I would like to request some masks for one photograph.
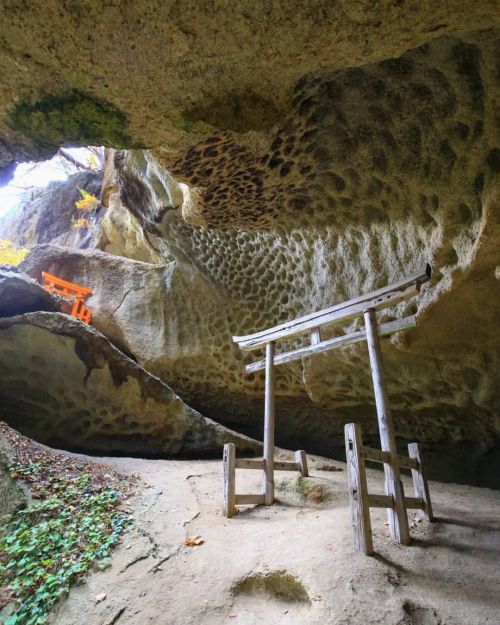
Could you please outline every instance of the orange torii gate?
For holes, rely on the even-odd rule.
[[[46,272],[42,272],[43,288],[50,292],[67,298],[73,302],[70,314],[74,317],[78,318],[88,325],[90,323],[92,314],[92,308],[85,306],[85,302],[86,298],[92,295],[92,289],[69,282]]]

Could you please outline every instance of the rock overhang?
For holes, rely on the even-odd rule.
[[[155,148],[151,153],[120,151],[114,157],[121,200],[175,266],[137,271],[109,264],[127,276],[112,302],[105,302],[105,290],[96,296],[111,317],[96,317],[113,339],[208,415],[258,434],[262,378],[244,377],[242,358],[230,341],[231,334],[251,332],[352,297],[400,277],[429,260],[436,269],[431,286],[417,304],[421,326],[404,341],[390,343],[386,350],[398,430],[403,438],[416,436],[433,448],[439,466],[439,449],[453,450],[456,466],[449,475],[471,476],[486,455],[494,455],[498,438],[497,338],[487,331],[499,316],[492,250],[498,238],[499,136],[495,110],[498,99],[498,6],[494,2],[456,3],[453,12],[429,3],[413,7],[391,3],[343,2],[320,13],[303,5],[290,16],[288,8],[271,7],[265,23],[256,24],[255,5],[244,14],[234,7],[221,16],[218,9],[203,22],[207,30],[219,18],[224,36],[203,39],[199,30],[205,9],[162,5],[173,21],[168,27],[157,17],[158,31],[147,39],[149,3],[138,18],[141,32],[125,51],[105,20],[98,27],[113,43],[106,66],[89,65],[88,41],[64,67],[35,37],[34,50],[56,72],[49,78],[44,69],[33,87],[20,71],[6,77],[7,103],[15,103],[24,89],[26,102],[33,108],[49,93],[65,99],[77,87],[68,67],[98,79],[77,80],[79,93],[88,94],[94,108],[125,115],[123,131],[135,142]],[[364,353],[356,349],[279,371],[278,395],[288,419],[277,426],[282,443],[306,440],[314,448],[330,454],[340,440],[342,420],[357,417],[371,424],[372,400]],[[73,270],[102,283],[95,261],[76,253]],[[153,61],[146,52],[161,35],[179,48],[165,46]],[[140,296],[144,313],[158,331],[154,343],[140,324]],[[130,23],[136,9],[124,14],[114,7],[115,31]],[[116,71],[118,53],[139,71],[133,77]],[[26,13],[25,28],[33,18],[36,33],[46,9],[41,7]],[[80,15],[82,29],[96,22],[91,1]],[[473,443],[472,465],[459,467],[464,448]],[[23,30],[21,15],[7,28],[10,35]],[[74,18],[63,11],[59,17],[74,28]],[[59,52],[69,43],[65,37],[53,43]],[[16,135],[26,154],[31,149],[22,136]],[[53,263],[69,261],[54,250]],[[155,68],[172,80],[156,80]],[[6,146],[14,130],[5,128]],[[24,60],[28,73],[34,57]]]
[[[408,50],[428,43],[443,35],[496,27],[500,24],[498,5],[492,0],[471,3],[464,0],[456,0],[451,8],[433,3],[412,4],[387,2],[352,1],[263,5],[244,2],[213,5],[183,4],[153,0],[125,7],[118,3],[99,3],[92,0],[76,1],[64,6],[55,1],[43,3],[6,2],[1,9],[2,52],[0,56],[0,111],[1,165],[5,178],[13,160],[37,159],[62,141],[87,142],[121,147],[166,145],[173,155],[217,130],[264,133],[288,113],[293,87],[305,75],[321,71],[358,67],[399,56]]]

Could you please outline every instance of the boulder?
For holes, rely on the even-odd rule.
[[[60,303],[59,298],[51,294],[40,286],[38,282],[18,270],[14,267],[6,266],[0,266],[0,317],[7,317],[34,311],[47,311],[51,312],[60,310]]]
[[[63,314],[39,311],[0,319],[0,417],[18,430],[54,447],[103,453],[122,453],[152,456],[202,456],[220,455],[224,442],[234,442],[246,452],[255,453],[259,447],[258,443],[234,433],[206,418],[185,404],[166,384],[119,351],[97,330]]]

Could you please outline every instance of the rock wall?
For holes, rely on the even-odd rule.
[[[113,254],[147,262],[164,262],[163,256],[153,249],[147,239],[147,235],[130,212],[123,209],[116,183],[116,176],[113,165],[114,149],[105,150],[106,158],[105,172],[79,172],[70,176],[64,181],[55,181],[46,186],[28,191],[20,201],[18,206],[10,211],[0,219],[0,239],[6,239],[13,242],[16,247],[30,248],[38,244],[53,244],[75,249],[96,248]],[[82,212],[75,207],[75,203],[81,199],[80,188],[101,200],[94,211]],[[78,226],[78,220],[85,219],[85,225]]]
[[[138,4],[76,0],[63,4],[57,0],[40,3],[6,1],[0,8],[2,46],[0,52],[0,166],[3,179],[11,174],[14,161],[50,155],[61,145],[110,145],[116,147],[144,147],[169,146],[171,154],[216,130],[265,132],[284,117],[294,85],[307,73],[361,66],[394,57],[446,34],[500,26],[500,12],[496,0],[409,3],[389,0],[342,0],[335,2],[256,3],[247,1],[212,3],[180,3],[175,0],[146,0]]]
[[[254,436],[261,432],[263,375],[244,375],[244,361],[230,335],[249,333],[350,298],[403,277],[429,261],[435,272],[420,298],[383,313],[384,321],[415,311],[420,325],[409,334],[384,342],[384,354],[399,443],[416,438],[423,442],[435,477],[498,485],[500,364],[498,243],[500,217],[498,177],[500,173],[499,92],[499,12],[497,2],[418,3],[362,2],[294,6],[206,7],[162,3],[148,21],[151,2],[136,8],[102,7],[95,42],[78,47],[64,35],[48,47],[43,19],[52,6],[10,10],[0,68],[9,67],[1,86],[0,133],[5,144],[4,167],[20,155],[45,153],[65,141],[105,143],[120,148],[153,148],[117,151],[108,161],[107,186],[116,219],[96,244],[108,252],[134,258],[129,260],[90,250],[75,252],[48,245],[35,249],[22,266],[35,279],[45,269],[93,286],[96,328],[206,415]],[[377,431],[365,346],[357,345],[278,369],[278,443],[341,456],[343,422],[361,420],[369,441],[376,443]],[[79,29],[95,25],[95,5],[90,0],[78,18]],[[55,12],[71,33],[76,17],[78,3]],[[12,67],[19,56],[15,37],[26,43],[25,73]],[[117,71],[129,54],[135,73]],[[45,67],[35,81],[30,70],[36,61]],[[67,67],[53,50],[70,52]],[[125,40],[116,34],[134,23]],[[99,47],[110,41],[105,55],[99,56]],[[73,119],[83,120],[75,136]],[[30,28],[32,44],[22,39]]]
[[[231,334],[246,334],[355,296],[413,272],[427,260],[435,267],[434,278],[419,299],[387,312],[386,319],[417,311],[420,326],[408,335],[385,344],[385,355],[391,399],[401,442],[415,438],[425,442],[438,476],[491,483],[490,464],[498,453],[499,414],[498,333],[491,331],[500,320],[499,288],[492,249],[498,239],[499,218],[496,109],[498,78],[493,67],[498,33],[484,32],[460,38],[446,37],[395,59],[359,69],[309,76],[297,85],[292,113],[270,137],[267,147],[242,145],[235,133],[216,133],[171,164],[161,149],[152,154],[118,152],[115,159],[123,202],[177,262],[168,269],[164,305],[154,325],[160,329],[154,349],[138,327],[119,338],[151,370],[170,382],[187,400],[207,414],[257,435],[261,422],[262,375],[244,376],[242,356],[231,342]],[[342,443],[342,423],[361,418],[369,436],[376,441],[376,424],[365,347],[357,346],[282,368],[278,371],[278,438],[281,444],[309,446],[320,453],[339,454]]]
[[[96,330],[60,313],[33,312],[0,320],[0,417],[21,432],[28,433],[39,441],[64,449],[160,456],[202,456],[219,455],[225,442],[235,442],[248,453],[257,452],[259,445],[207,419],[186,405],[167,385],[125,356]]]
[[[25,193],[18,206],[10,211],[0,219],[0,238],[10,240],[19,247],[30,248],[37,244],[52,243],[77,248],[93,247],[95,243],[93,235],[94,227],[88,228],[74,228],[74,222],[79,218],[84,217],[90,220],[93,226],[97,225],[102,217],[104,210],[101,206],[94,214],[84,214],[76,209],[75,202],[81,199],[80,188],[100,199],[103,174],[87,172],[79,172],[70,176],[64,181],[55,181],[42,188],[35,188]]]

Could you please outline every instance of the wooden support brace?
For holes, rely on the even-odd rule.
[[[404,500],[404,504],[406,509],[417,509],[421,511],[424,510],[425,505],[423,499],[422,499],[418,497],[406,497],[405,495]]]
[[[242,336],[233,336],[233,341],[237,343],[243,351],[250,351],[260,348],[272,341],[276,342],[285,339],[319,328],[323,328],[341,322],[346,322],[363,315],[366,310],[373,309],[377,310],[389,307],[418,294],[421,285],[431,278],[431,267],[427,265],[422,270],[397,282],[348,301],[285,323],[250,335]]]
[[[300,469],[295,461],[275,461],[274,463],[274,467],[275,471],[300,471]]]
[[[423,510],[419,513],[422,518],[426,518],[429,522],[433,522],[433,514],[429,490],[427,481],[425,477],[420,451],[418,443],[410,443],[408,446],[409,456],[416,461],[418,467],[412,468],[412,474],[415,496],[423,501],[424,505]]]
[[[368,504],[370,508],[394,508],[394,502],[393,497],[389,495],[377,494],[368,494]]]
[[[334,349],[362,341],[366,340],[366,335],[365,331],[361,330],[330,339],[317,342],[313,337],[313,332],[311,332],[311,341],[310,345],[284,352],[275,356],[274,361],[275,366],[281,365],[301,359],[313,356]],[[409,316],[404,318],[389,322],[380,325],[378,329],[380,336],[390,335],[396,332],[408,330],[416,326],[416,320],[415,316]],[[245,366],[247,373],[258,371],[265,368],[265,359],[262,359]]]
[[[376,449],[364,446],[363,448],[365,459],[373,462],[386,463],[390,464],[391,460],[391,456],[389,452]],[[397,461],[401,469],[402,468],[417,469],[418,467],[418,461],[413,458],[409,458],[401,455],[397,455]]]
[[[256,470],[258,469],[263,470],[265,466],[265,459],[235,459],[235,469],[245,469]]]
[[[366,472],[364,463],[361,430],[361,426],[358,424],[351,423],[345,425],[345,435],[347,466],[348,483],[351,505],[352,523],[354,535],[354,545],[357,550],[367,555],[373,554],[373,547],[366,477]]]
[[[235,494],[235,503],[238,505],[264,504],[264,495],[260,494]]]
[[[231,443],[224,444],[223,459],[223,513],[227,518],[232,517],[236,513],[235,488],[235,444]]]
[[[297,468],[300,472],[302,477],[308,477],[309,475],[308,469],[307,458],[305,450],[297,450],[295,453],[295,461]]]
[[[403,468],[414,469],[418,469],[418,462],[415,458],[398,455],[398,462],[400,467]]]
[[[391,456],[390,456],[389,452],[376,449],[364,446],[363,447],[363,454],[365,459],[373,462],[384,463],[390,463]]]
[[[368,494],[368,502],[370,508],[394,508],[394,501],[393,497],[389,495],[375,494]],[[424,503],[421,498],[411,497],[404,497],[404,505],[406,509],[423,509]]]

